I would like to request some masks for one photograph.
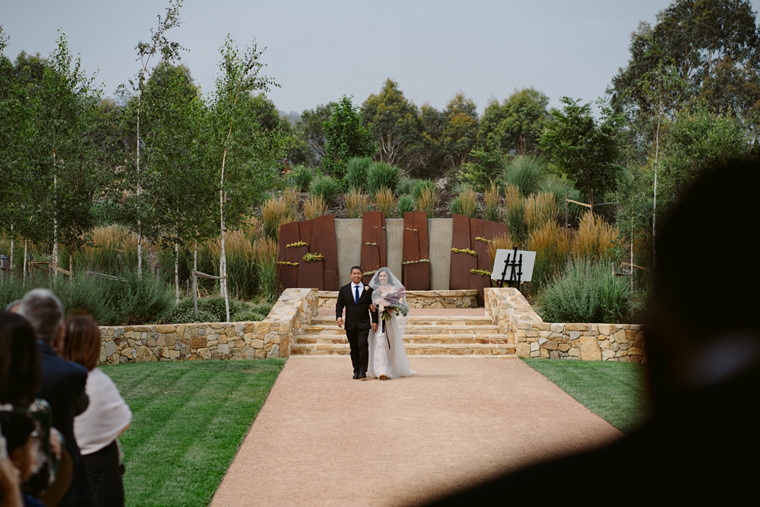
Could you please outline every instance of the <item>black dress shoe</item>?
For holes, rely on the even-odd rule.
[[[358,378],[363,379],[367,377],[366,372],[362,371],[362,373],[361,371]]]
[[[361,378],[359,373],[357,372],[356,371],[353,375],[353,379],[359,379]]]

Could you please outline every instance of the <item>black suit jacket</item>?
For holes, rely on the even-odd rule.
[[[345,307],[346,314],[344,324],[345,329],[349,330],[358,329],[369,329],[372,323],[377,321],[378,318],[377,311],[372,312],[368,309],[372,302],[371,297],[372,289],[365,285],[358,303],[355,302],[351,283],[339,288],[336,306],[336,319],[341,318]]]

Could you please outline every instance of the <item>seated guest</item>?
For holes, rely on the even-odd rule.
[[[86,409],[88,400],[85,390],[87,371],[84,367],[60,357],[56,351],[62,349],[64,334],[64,311],[60,300],[48,289],[33,289],[24,296],[19,304],[18,313],[29,321],[33,329],[39,350],[41,366],[41,384],[37,395],[49,403],[52,410],[52,424],[62,435],[65,448],[71,460],[73,471],[71,483],[60,503],[63,506],[93,506],[92,490],[88,475],[73,432],[74,417]]]
[[[77,315],[69,319],[66,324],[63,354],[65,358],[84,366],[88,371],[86,390],[89,400],[88,408],[74,419],[74,432],[90,476],[96,505],[101,506],[124,506],[124,493],[118,436],[128,427],[131,420],[131,412],[112,380],[97,367],[101,349],[101,337],[98,323],[89,315]]]

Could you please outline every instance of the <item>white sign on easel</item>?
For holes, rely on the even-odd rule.
[[[510,280],[524,282],[530,282],[532,279],[532,273],[534,268],[536,253],[535,251],[497,249],[495,256],[491,275],[491,279],[497,282],[509,282]],[[519,262],[521,268],[513,274],[513,270]]]

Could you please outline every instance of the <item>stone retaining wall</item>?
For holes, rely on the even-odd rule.
[[[306,326],[317,313],[319,308],[334,308],[337,293],[310,289],[293,288],[285,290],[266,318],[259,322],[172,324],[108,327],[101,327],[103,343],[100,360],[101,364],[115,364],[139,361],[170,361],[216,359],[253,359],[289,356],[292,339]],[[511,338],[520,357],[638,362],[644,362],[642,326],[626,324],[544,323],[518,290],[513,288],[485,288],[484,293],[485,310],[501,333]],[[438,290],[434,291],[408,291],[407,298],[411,308],[477,308],[477,291]]]
[[[644,363],[643,330],[641,325],[631,324],[571,323],[545,323],[535,312],[519,291],[513,288],[486,288],[483,293],[486,310],[501,333],[512,337],[519,357],[616,361]]]
[[[102,344],[100,360],[101,364],[115,364],[139,361],[174,361],[204,359],[256,359],[289,356],[290,344],[294,334],[300,332],[316,313],[318,305],[317,291],[311,289],[286,289],[266,318],[259,322],[173,324],[105,327],[101,327]]]

